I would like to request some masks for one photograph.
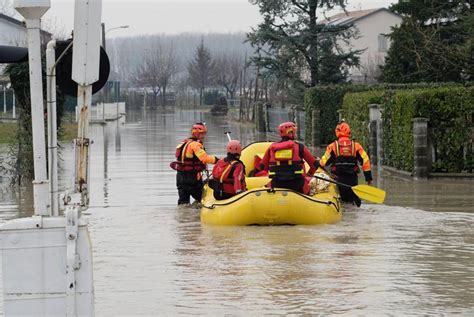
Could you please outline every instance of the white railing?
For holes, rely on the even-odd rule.
[[[117,120],[122,117],[126,115],[126,106],[125,102],[118,102],[116,103],[99,103],[91,107],[90,118],[92,122],[99,122]],[[78,118],[79,112],[78,114],[78,109],[76,106],[76,123]]]

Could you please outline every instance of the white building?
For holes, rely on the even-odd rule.
[[[335,15],[321,22],[330,25],[353,25],[358,31],[358,37],[351,40],[350,43],[353,50],[365,50],[360,56],[360,67],[356,68],[350,69],[350,79],[356,83],[373,83],[380,74],[380,65],[385,64],[385,59],[390,43],[387,35],[391,33],[391,28],[401,24],[402,20],[401,16],[392,12],[385,8],[378,8],[374,9],[348,12],[346,12]]]
[[[21,46],[26,47],[27,43],[26,28],[22,22],[16,19],[6,15],[0,13],[0,45],[13,46]]]
[[[12,46],[27,47],[27,30],[25,24],[21,21],[7,15],[0,13],[0,45],[7,46]],[[50,40],[52,35],[48,32],[41,30],[41,38],[44,46]],[[3,74],[3,70],[6,65],[0,63],[0,81],[6,82],[9,80]]]

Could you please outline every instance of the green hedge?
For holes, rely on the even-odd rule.
[[[306,142],[315,145],[312,140],[312,113],[313,109],[319,109],[321,118],[320,122],[321,126],[315,128],[319,129],[321,137],[320,144],[329,144],[334,138],[334,129],[338,119],[338,115],[337,111],[341,109],[345,94],[353,92],[390,90],[413,89],[443,87],[462,87],[462,84],[456,83],[417,83],[415,84],[389,84],[367,85],[358,85],[346,84],[340,85],[318,86],[307,89],[305,93],[304,104],[306,115],[306,127],[305,138]],[[473,86],[472,81],[464,85],[467,86]]]
[[[381,104],[385,95],[386,95],[385,91],[375,90],[374,91],[370,91],[355,93],[347,93],[344,97],[341,109],[343,118],[350,124],[352,132],[352,137],[362,144],[362,145],[368,151],[369,141],[369,136],[367,128],[369,124],[369,111],[368,104]]]
[[[448,87],[426,90],[416,91],[414,105],[415,116],[420,117],[427,117],[429,120],[430,139],[435,149],[435,159],[432,166],[433,172],[458,172],[467,171],[471,172],[474,168],[474,158],[472,150],[472,130],[474,127],[473,119],[474,111],[474,86],[464,88],[462,87]]]
[[[412,120],[414,116],[414,106],[415,96],[413,90],[402,90],[400,91],[388,93],[387,98],[382,105],[383,109],[382,113],[384,164],[398,169],[412,172],[414,159],[413,150],[413,137]]]
[[[413,149],[412,118],[417,117],[424,117],[429,119],[429,138],[435,151],[435,156],[432,166],[432,172],[460,172],[465,171],[472,172],[474,167],[474,158],[472,148],[472,137],[474,106],[474,86],[465,87],[449,85],[444,87],[416,89],[373,91],[346,94],[342,107],[344,116],[351,125],[354,138],[358,139],[367,149],[368,145],[368,104],[377,103],[382,104],[384,164],[402,170],[413,171]]]
[[[334,129],[338,121],[338,115],[337,111],[340,109],[344,96],[347,92],[356,91],[367,90],[367,86],[351,85],[332,85],[328,86],[320,86],[311,88],[306,91],[304,101],[306,116],[305,139],[308,143],[312,143],[312,112],[315,108],[320,110],[320,121],[321,127],[314,127],[320,130],[320,144],[329,144],[334,138]]]

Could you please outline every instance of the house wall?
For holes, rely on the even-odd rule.
[[[18,25],[6,20],[0,18],[0,45],[17,46],[26,46],[27,44],[26,32],[26,28],[22,26]]]
[[[385,52],[379,51],[379,35],[382,35],[391,33],[391,28],[400,24],[403,18],[384,10],[375,13],[357,21],[354,23],[359,32],[359,38],[351,40],[353,49],[366,49],[360,56],[360,68],[354,68],[350,70],[351,78],[353,82],[372,83],[379,74],[379,65],[383,65],[385,61],[386,53],[390,45],[389,39],[385,37],[387,45]]]
[[[0,45],[11,46],[21,46],[25,47],[27,44],[27,39],[26,28],[20,25],[11,22],[0,17]],[[2,80],[9,80],[3,77],[3,72],[7,64],[0,64],[0,77],[2,77]]]
[[[5,18],[0,15],[0,45],[10,46],[14,46],[27,47],[27,31],[26,27],[22,25],[20,21],[16,23]],[[42,30],[41,33],[41,37],[42,45],[46,45],[51,38],[51,34]],[[5,80],[5,76],[2,76],[4,70],[7,64],[0,64],[0,80]]]

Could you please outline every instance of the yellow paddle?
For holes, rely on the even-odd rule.
[[[354,193],[360,198],[364,200],[379,204],[383,204],[386,194],[386,192],[378,188],[372,186],[366,185],[360,185],[352,186],[335,181],[331,179],[326,179],[322,177],[314,176],[312,177],[319,179],[336,184],[340,186],[351,188]]]

